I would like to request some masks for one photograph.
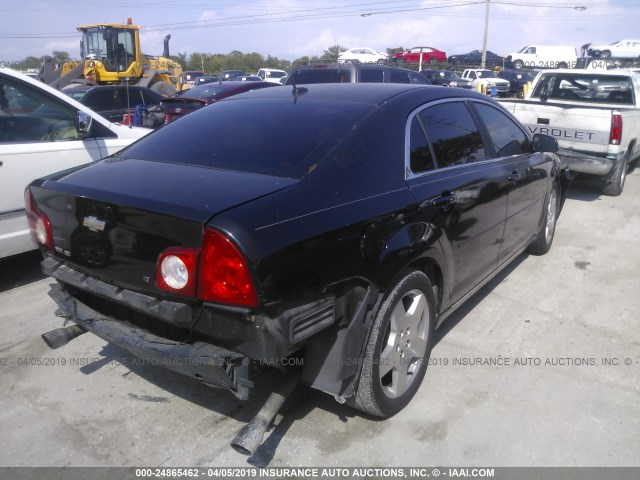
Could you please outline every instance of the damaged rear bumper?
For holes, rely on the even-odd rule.
[[[238,399],[247,400],[253,384],[249,379],[249,359],[237,353],[203,342],[181,343],[162,338],[132,324],[106,316],[94,310],[72,296],[60,284],[52,284],[49,294],[59,307],[58,314],[100,337],[149,362],[195,378],[211,386],[230,390]]]

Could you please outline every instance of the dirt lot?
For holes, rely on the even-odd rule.
[[[49,281],[38,272],[39,255],[31,254],[0,262],[0,431],[0,466],[400,466],[405,465],[496,466],[640,466],[640,168],[628,176],[625,194],[616,198],[599,196],[588,181],[576,181],[558,225],[554,247],[543,257],[522,256],[450,318],[441,328],[424,384],[411,404],[394,418],[384,421],[365,418],[321,392],[300,389],[253,458],[242,456],[228,446],[234,435],[257,411],[277,376],[267,372],[259,379],[253,400],[243,404],[233,397],[157,367],[139,364],[134,357],[88,333],[56,351],[48,350],[39,334],[62,325],[47,294]]]

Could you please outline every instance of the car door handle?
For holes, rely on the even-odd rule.
[[[452,194],[444,194],[439,197],[434,199],[430,202],[432,206],[442,209],[446,211],[456,202],[456,195]]]
[[[515,185],[520,181],[522,177],[521,176],[517,171],[513,171],[509,177],[508,178],[509,181],[514,185]]]

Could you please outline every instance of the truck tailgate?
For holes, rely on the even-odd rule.
[[[594,153],[606,154],[608,150],[612,116],[613,110],[600,107],[592,107],[576,106],[558,103],[543,103],[523,100],[524,101],[513,101],[501,102],[525,127],[532,134],[540,133],[550,135],[557,139],[560,148],[579,151],[584,150]]]

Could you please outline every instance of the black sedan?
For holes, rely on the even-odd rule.
[[[432,84],[450,87],[470,88],[470,80],[461,78],[458,74],[450,70],[426,69],[428,70],[421,70],[419,73],[429,80]]]
[[[525,250],[538,255],[549,251],[568,182],[555,154],[556,140],[543,135],[531,136],[500,104],[475,92],[437,86],[390,84],[297,85],[271,88],[227,98],[164,127],[105,160],[34,181],[26,192],[31,227],[45,255],[42,270],[59,281],[50,291],[60,314],[75,325],[43,335],[51,346],[58,347],[87,330],[136,354],[246,398],[253,385],[254,365],[272,366],[299,375],[299,380],[367,413],[388,418],[403,408],[416,393],[425,374],[437,326],[478,289]]]
[[[473,50],[467,53],[449,56],[449,62],[454,65],[473,66],[480,66],[482,62],[482,50]],[[492,52],[487,50],[485,66],[487,67],[502,66],[503,64],[504,58]]]
[[[152,107],[157,105],[162,101],[164,97],[151,89],[139,86],[114,85],[96,86],[78,85],[71,88],[64,88],[62,92],[98,113],[112,122],[123,122],[123,118],[125,114],[132,114],[137,106],[141,105],[147,107]]]

